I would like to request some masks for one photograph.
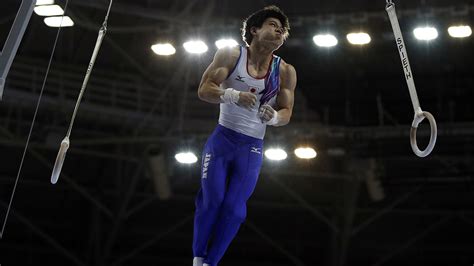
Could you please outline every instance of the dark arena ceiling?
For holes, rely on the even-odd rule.
[[[474,36],[460,39],[450,37],[447,30],[452,25],[474,25],[474,0],[395,1],[410,60],[421,107],[434,115],[438,126],[438,139],[435,149],[428,157],[420,158],[412,154],[409,139],[413,110],[384,0],[333,1],[114,0],[108,23],[108,31],[99,53],[71,135],[71,145],[58,183],[52,186],[50,178],[59,145],[67,131],[71,117],[109,1],[103,0],[69,0],[66,13],[75,22],[74,26],[61,29],[17,185],[18,171],[58,29],[47,27],[40,16],[33,13],[6,80],[0,107],[0,218],[4,221],[13,190],[13,202],[0,244],[0,266],[48,265],[133,266],[163,265],[182,266],[191,265],[194,199],[200,185],[200,163],[182,166],[173,158],[176,152],[190,150],[199,155],[207,138],[217,123],[219,107],[199,100],[196,93],[202,74],[217,51],[214,42],[223,37],[236,39],[241,45],[240,29],[243,19],[253,12],[271,4],[279,6],[288,15],[291,25],[290,38],[276,53],[295,67],[298,77],[292,121],[288,126],[268,129],[264,145],[284,148],[288,153],[287,160],[275,162],[265,159],[256,189],[248,204],[248,217],[219,266],[229,266],[458,265],[472,265],[474,261],[474,93]],[[22,0],[2,0],[0,4],[0,49],[5,42]],[[181,45],[189,39],[202,39],[210,48],[202,55],[190,55]],[[438,29],[439,37],[429,42],[416,40],[413,28],[429,25]],[[319,33],[333,33],[339,41],[337,46],[329,48],[316,47],[311,38]],[[362,30],[370,34],[372,41],[363,47],[348,44],[346,33]],[[296,158],[292,150],[299,145],[311,145],[319,153],[314,160],[304,161]],[[167,57],[155,55],[150,47],[157,42],[170,42],[176,49],[176,54]],[[425,148],[429,139],[429,124],[424,120],[418,130],[418,145]],[[64,9],[67,1],[56,0]]]

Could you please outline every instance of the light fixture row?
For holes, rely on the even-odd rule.
[[[332,47],[337,45],[339,41],[338,40],[335,35],[329,34],[318,34],[313,37],[313,41],[317,46],[322,47]],[[364,32],[358,32],[356,33],[350,33],[346,36],[348,41],[352,44],[355,45],[365,45],[371,42],[371,38],[369,34]]]
[[[52,27],[70,27],[74,25],[73,20],[68,16],[64,16],[64,11],[60,6],[55,4],[53,0],[37,0],[34,11],[37,15],[45,17],[44,21],[47,26]],[[439,36],[438,31],[435,27],[426,26],[428,27],[419,27],[414,29],[413,33],[416,39],[424,41],[430,41],[435,39]],[[337,45],[339,41],[335,35],[328,33],[326,34],[318,34],[313,37],[313,42],[320,47],[332,47]],[[365,32],[354,32],[346,35],[347,41],[351,44],[360,46],[369,44],[372,40],[369,34]],[[193,54],[201,54],[208,51],[208,47],[203,41],[197,40],[193,40],[184,43],[183,46],[186,51]],[[448,28],[448,34],[454,38],[465,38],[472,35],[472,30],[470,26],[466,25],[456,25]],[[164,56],[172,55],[176,53],[176,49],[171,43],[159,43],[152,46],[151,48],[156,54]],[[226,47],[233,47],[238,45],[238,42],[232,39],[222,39],[215,42],[216,47],[219,49]]]
[[[47,26],[52,27],[69,27],[74,26],[73,20],[68,16],[64,16],[64,10],[60,6],[55,4],[53,0],[36,0],[36,5],[34,11],[37,15],[45,17],[44,22]]]
[[[439,36],[438,31],[435,27],[418,27],[413,30],[413,34],[416,39],[423,41],[430,41],[435,39]],[[313,37],[313,41],[317,46],[322,47],[332,47],[338,45],[338,40],[335,35],[331,34],[318,34]],[[472,30],[470,26],[466,25],[461,25],[457,26],[453,26],[449,27],[447,31],[450,36],[454,38],[464,38],[468,37],[472,35]],[[346,35],[346,37],[349,43],[355,45],[365,45],[371,43],[371,38],[369,34],[364,32],[359,32],[357,33],[350,33]]]
[[[208,47],[205,42],[198,40],[190,40],[183,44],[184,49],[189,53],[194,54],[201,54],[207,52],[209,48]],[[152,51],[158,55],[165,56],[172,55],[176,53],[176,48],[172,44],[168,43],[159,43],[151,46]],[[233,39],[221,39],[215,42],[216,47],[219,49],[227,47],[233,47],[238,46],[238,42]]]
[[[284,149],[278,148],[270,148],[265,150],[264,154],[266,158],[272,161],[280,161],[284,160],[288,158],[288,154]],[[316,158],[317,153],[314,148],[308,147],[300,147],[294,150],[295,156],[300,159],[308,160]],[[183,164],[195,164],[198,160],[197,156],[191,151],[187,151],[185,152],[176,153],[175,157],[176,161]]]
[[[433,27],[421,27],[414,29],[413,33],[416,39],[424,41],[430,41],[437,38],[439,34],[437,29]],[[336,36],[332,34],[318,34],[313,37],[313,42],[320,47],[331,47],[336,46],[339,42]],[[183,46],[186,51],[193,54],[201,54],[208,51],[208,46],[202,40],[193,40],[184,43]],[[364,32],[354,32],[346,35],[348,42],[353,45],[366,45],[370,43],[372,39],[368,33]],[[458,26],[452,26],[448,28],[449,35],[454,38],[465,38],[472,35],[472,30],[470,26],[466,25],[462,25]],[[150,47],[156,54],[164,56],[172,55],[176,53],[176,49],[171,43],[159,43]],[[216,47],[219,49],[226,47],[234,47],[238,45],[238,42],[233,39],[221,39],[215,42]]]

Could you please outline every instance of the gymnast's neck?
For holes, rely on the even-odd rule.
[[[256,41],[253,41],[248,48],[249,51],[248,56],[248,63],[253,66],[257,69],[259,70],[263,70],[267,69],[270,62],[273,58],[273,52],[276,51],[272,48],[274,47],[270,47],[263,45],[262,45]]]

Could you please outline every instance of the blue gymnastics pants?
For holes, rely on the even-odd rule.
[[[246,203],[253,192],[257,182],[263,158],[263,140],[248,136],[218,125],[207,141],[202,154],[201,177],[201,186],[196,199],[196,208],[194,224],[193,252],[195,257],[204,257],[204,262],[212,266],[216,266],[223,256],[230,243],[237,233],[241,224],[246,218]]]

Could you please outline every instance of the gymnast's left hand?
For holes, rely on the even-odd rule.
[[[258,114],[262,122],[268,125],[274,125],[278,123],[278,112],[271,107],[270,105],[266,104],[260,107]]]

